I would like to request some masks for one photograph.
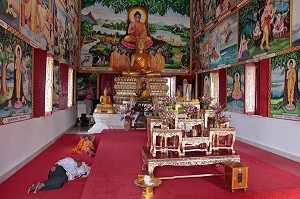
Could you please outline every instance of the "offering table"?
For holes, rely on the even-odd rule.
[[[153,157],[148,147],[144,146],[143,148],[142,146],[143,170],[147,169],[150,176],[153,176],[154,169],[158,166],[186,166],[205,165],[223,163],[230,161],[235,162],[240,162],[240,156],[236,154],[228,153],[227,151],[221,150],[214,153],[208,155],[204,153],[200,152],[191,152],[187,153],[185,157],[182,157],[176,152],[171,151],[167,153],[162,153],[158,152],[156,156],[157,157]]]

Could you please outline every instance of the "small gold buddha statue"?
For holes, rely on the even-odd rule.
[[[122,74],[125,76],[138,76],[142,75],[149,76],[160,76],[160,73],[158,72],[152,72],[151,69],[151,59],[152,59],[151,55],[144,52],[146,43],[145,39],[141,38],[136,41],[137,51],[133,54],[131,56],[131,65],[130,63],[131,69],[128,71],[124,71]]]
[[[181,91],[178,89],[176,92],[177,102],[184,102],[184,97],[182,95]]]
[[[113,108],[112,102],[110,96],[108,94],[108,90],[106,86],[103,92],[103,94],[100,98],[100,104],[97,104],[96,108],[94,112],[95,113],[114,113]]]
[[[143,81],[141,85],[141,88],[139,89],[137,95],[138,93],[139,98],[144,99],[150,97],[151,91],[148,87],[147,89],[147,85],[145,81]]]

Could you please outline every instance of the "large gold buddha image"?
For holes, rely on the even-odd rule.
[[[126,76],[128,75],[133,76],[141,75],[154,76],[159,76],[160,74],[160,72],[152,72],[151,69],[151,60],[152,58],[150,54],[145,53],[145,49],[146,41],[142,38],[141,38],[136,41],[137,51],[131,55],[131,58],[130,67],[129,71],[124,71],[122,74]]]

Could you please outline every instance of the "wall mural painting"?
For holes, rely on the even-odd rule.
[[[209,56],[210,62],[209,67],[212,68],[216,68],[221,64],[228,64],[233,63],[237,61],[237,48],[238,32],[237,13],[235,13],[225,20],[216,26],[210,29],[209,34]]]
[[[102,3],[90,5],[89,2],[82,2],[81,33],[81,57],[80,64],[82,70],[88,70],[117,73],[124,71],[130,70],[132,64],[130,60],[131,54],[136,53],[136,47],[135,43],[138,38],[143,38],[146,42],[146,53],[151,54],[151,71],[159,71],[163,73],[190,73],[190,61],[189,42],[190,32],[189,5],[189,1],[178,1],[167,6],[163,1],[157,1],[155,5],[147,5],[140,7],[136,6],[132,7],[130,1],[124,6],[116,6],[112,9],[109,4]],[[117,1],[113,3],[119,4]],[[128,7],[127,11],[124,7]]]
[[[209,45],[208,32],[207,32],[194,40],[193,45],[194,50],[193,51],[194,55],[193,56],[193,63],[194,69],[193,67],[193,72],[200,72],[201,70],[205,70],[209,69]]]
[[[52,101],[53,107],[52,105],[53,109],[53,113],[54,112],[59,110],[59,100],[60,84],[60,65],[59,61],[55,60],[54,59],[53,78],[53,103]]]
[[[239,66],[235,66],[228,68],[227,69],[227,106],[229,110],[230,111],[240,113],[244,113],[244,65],[237,65]]]
[[[51,53],[53,53],[53,45],[54,41],[53,32],[53,22],[54,4],[54,0],[29,0],[25,1],[21,1],[21,21],[20,32],[33,41],[37,41],[40,45],[44,47]]]
[[[78,89],[77,87],[78,92],[77,99],[78,101],[91,100],[96,99],[97,89],[97,74],[95,73],[77,73],[77,81]]]
[[[207,24],[211,22],[215,19],[216,11],[216,0],[205,0],[204,5],[205,5],[204,8],[204,15],[203,19],[205,24]]]
[[[192,3],[192,17],[193,23],[192,21],[193,27],[192,26],[193,34],[194,36],[198,34],[202,30],[206,27],[205,26],[203,19],[204,9],[204,0],[193,0]]]
[[[69,63],[69,53],[68,55],[69,50],[67,46],[69,37],[70,25],[69,21],[70,22],[65,10],[64,11],[63,5],[59,2],[61,1],[56,1],[56,3],[54,7],[54,22],[53,26],[54,30],[54,55]]]
[[[239,1],[243,1],[241,0],[216,0],[216,18],[224,14],[225,12],[226,14],[226,11],[230,10],[230,8],[237,4]]]
[[[72,22],[71,22],[76,27],[77,31],[79,26],[79,22],[78,19],[79,21],[78,15],[79,17],[79,4],[78,6],[79,1],[74,0],[70,0],[66,2],[68,3],[67,7],[68,12],[69,10],[70,17],[72,20]]]
[[[14,28],[14,29],[19,30],[20,12],[20,0],[0,0],[0,19],[1,19]]]
[[[300,16],[298,12],[299,12],[300,5],[300,1],[298,1],[294,0],[292,6],[293,4],[292,25],[292,46],[299,46],[300,44]]]
[[[281,55],[276,57],[272,58],[271,64],[272,64],[271,76],[270,111],[270,117],[289,119],[294,120],[300,120],[300,94],[299,90],[300,84],[299,77],[300,79],[300,74],[299,70],[300,66],[300,51],[295,51],[290,53]]]
[[[0,28],[0,68],[1,72],[0,97],[0,124],[10,123],[27,119],[31,118],[32,110],[32,47],[8,31],[1,27]]]
[[[211,83],[210,72],[205,72],[203,78],[203,91],[202,96],[209,96],[210,98],[211,94]]]
[[[76,26],[71,26],[69,40],[69,46],[68,44],[69,52],[69,65],[73,66],[74,69],[76,69],[78,65],[77,63],[78,61],[78,40],[77,31],[75,27]]]
[[[252,0],[249,4],[245,5],[242,9],[239,10],[239,45],[238,60],[241,61],[253,58],[253,56],[258,55],[264,53],[268,54],[280,51],[290,47],[289,41],[290,37],[290,1],[288,0],[281,1],[275,0]]]

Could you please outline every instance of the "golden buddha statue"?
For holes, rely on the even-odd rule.
[[[131,56],[131,65],[130,63],[131,69],[128,71],[124,71],[122,74],[126,76],[137,76],[141,75],[152,76],[160,76],[160,73],[158,72],[152,72],[151,69],[151,59],[152,59],[151,55],[144,52],[146,43],[144,39],[142,38],[141,38],[136,41],[137,51],[133,54]]]
[[[182,95],[181,91],[178,89],[176,92],[177,102],[184,102],[184,97]]]
[[[108,94],[108,90],[106,86],[103,92],[103,94],[100,98],[100,104],[97,104],[96,108],[94,112],[95,113],[111,113],[115,112],[113,110],[112,102],[110,96]]]
[[[142,82],[142,87],[139,89],[137,95],[138,93],[139,98],[144,99],[150,97],[151,91],[148,87],[147,89],[147,85],[145,81]]]

